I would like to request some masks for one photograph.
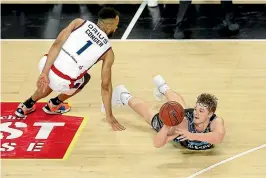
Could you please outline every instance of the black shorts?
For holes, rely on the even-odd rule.
[[[162,127],[163,127],[163,123],[159,117],[159,113],[157,113],[157,115],[156,113],[152,119],[151,124],[152,128],[158,132],[159,132]]]

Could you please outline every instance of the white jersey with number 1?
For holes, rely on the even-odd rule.
[[[74,93],[84,82],[84,75],[88,69],[90,69],[111,47],[109,40],[107,36],[103,31],[99,29],[97,25],[89,21],[83,21],[85,22],[72,32],[69,37],[63,45],[54,63],[49,72],[49,86],[53,91],[70,95]],[[40,61],[39,66],[39,70],[41,73],[45,65],[47,59],[47,55],[44,55]]]
[[[89,21],[84,21],[84,23],[79,27],[72,32],[69,37],[64,44],[57,58],[54,63],[55,67],[63,73],[67,75],[72,78],[76,78],[85,71],[92,67],[106,51],[111,48],[109,40],[106,34],[95,24]]]

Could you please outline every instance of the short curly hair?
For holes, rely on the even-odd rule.
[[[213,95],[207,93],[203,93],[197,97],[197,103],[200,103],[207,107],[207,108],[209,112],[213,112],[213,114],[216,110],[218,102],[217,101],[218,99]]]
[[[98,13],[98,18],[102,20],[107,19],[115,19],[117,15],[118,16],[119,16],[119,12],[113,8],[111,7],[103,7]]]

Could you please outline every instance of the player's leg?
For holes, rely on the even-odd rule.
[[[156,113],[153,111],[147,102],[139,98],[132,96],[128,101],[128,106],[130,106],[132,110],[133,110],[145,119],[145,121],[149,124],[151,124],[152,119]],[[122,94],[122,98],[124,98],[127,96],[123,96]]]
[[[58,95],[56,98],[58,98],[59,101],[63,102],[72,97],[78,93],[87,85],[91,78],[90,74],[86,73],[84,76],[84,81],[82,85],[72,94],[71,95],[63,94],[63,93]]]
[[[147,102],[137,97],[131,95],[131,93],[126,89],[124,85],[119,85],[114,89],[112,99],[112,105],[124,105],[128,106],[134,111],[144,118],[147,123],[150,124],[151,124],[152,119],[156,113],[154,112]]]
[[[43,92],[36,90],[32,96],[25,101],[19,104],[18,108],[16,109],[15,114],[16,115],[19,117],[24,117],[29,114],[35,111],[36,110],[35,103],[39,100],[46,97],[47,96],[52,92],[52,89],[48,87],[47,88],[44,93]]]
[[[115,90],[114,98],[117,98],[115,97],[120,96],[121,103],[128,106],[137,113],[142,116],[149,125],[151,125],[152,128],[158,132],[163,127],[163,123],[160,119],[159,117],[159,113],[152,110],[152,109],[147,102],[137,97],[131,95],[129,91],[123,86],[118,86]],[[117,101],[119,100],[114,100]]]
[[[131,109],[144,118],[146,122],[150,125],[151,125],[154,130],[158,131],[162,128],[163,124],[159,117],[159,113],[154,112],[147,102],[137,97],[131,95],[129,91],[122,85],[118,85],[114,90],[112,96],[112,104],[113,106],[122,105],[126,105],[130,107]]]
[[[39,100],[43,98],[44,98],[49,95],[52,91],[51,86],[47,87],[46,91],[43,92],[36,90],[32,96],[25,101],[19,104],[18,108],[16,109],[15,114],[16,115],[19,117],[24,117],[29,114],[35,111],[36,107],[35,108],[35,103]],[[47,57],[46,55],[41,58],[41,59],[38,66],[39,72],[41,73],[47,59]],[[50,73],[49,75],[49,79],[51,82]]]
[[[69,95],[62,93],[60,94],[56,97],[49,100],[47,104],[43,107],[43,110],[48,114],[62,114],[70,111],[71,107],[67,104],[63,102],[72,97],[81,91],[89,81],[91,77],[88,73],[86,73],[83,78],[83,83],[81,85],[73,94]]]
[[[147,123],[155,130],[158,132],[163,126],[163,122],[161,121],[159,117],[159,113],[154,112],[147,102],[137,97],[131,95],[131,93],[122,85],[118,85],[114,90],[112,96],[112,104],[113,106],[126,105],[128,106],[134,111],[144,118]],[[104,108],[102,105],[102,109],[104,112]]]
[[[175,101],[179,103],[185,108],[186,108],[186,104],[182,96],[170,88],[165,81],[161,75],[158,75],[154,77],[153,80],[154,83],[156,88],[155,87],[154,94],[155,98],[160,101],[164,95],[166,97],[167,101]]]
[[[128,101],[128,105],[137,113],[142,116],[149,125],[151,125],[152,128],[158,132],[159,132],[162,127],[163,127],[163,123],[160,119],[159,117],[159,113],[152,110],[148,103],[147,102],[140,99],[136,97],[132,96]]]

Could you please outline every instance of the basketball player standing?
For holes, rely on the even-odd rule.
[[[33,95],[24,102],[20,103],[15,113],[19,117],[23,117],[35,111],[35,103],[39,100],[46,97],[53,91],[60,93],[57,97],[50,99],[43,109],[47,114],[62,114],[70,111],[70,106],[64,102],[64,101],[80,92],[83,88],[90,80],[90,76],[87,72],[93,65],[102,60],[102,69],[101,73],[102,79],[101,90],[102,98],[106,111],[106,119],[110,124],[114,130],[124,130],[125,128],[121,125],[118,122],[113,115],[111,106],[112,90],[112,86],[111,73],[114,60],[114,54],[109,39],[116,30],[119,23],[119,15],[117,11],[112,8],[105,7],[100,10],[97,24],[92,23],[91,21],[85,20],[79,18],[74,20],[64,29],[60,33],[51,47],[49,53],[42,58],[39,64],[40,75],[37,81],[37,89]]]

